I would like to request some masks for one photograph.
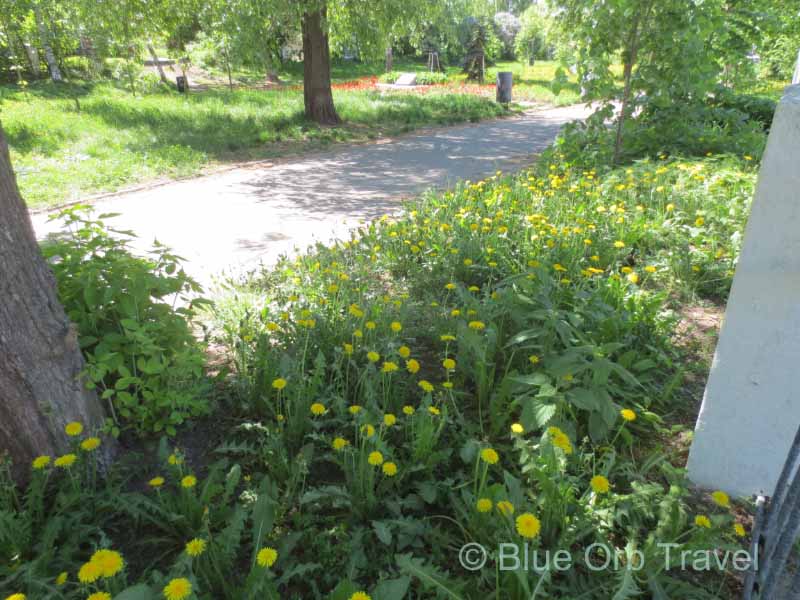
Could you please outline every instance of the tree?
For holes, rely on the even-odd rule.
[[[3,300],[0,304],[0,454],[6,452],[11,457],[15,476],[23,478],[29,469],[31,460],[41,454],[53,455],[67,451],[69,446],[64,431],[65,424],[72,421],[81,422],[89,432],[98,430],[103,424],[103,412],[96,395],[85,388],[80,377],[84,364],[75,328],[69,321],[57,297],[55,279],[40,252],[26,207],[19,193],[11,166],[8,148],[0,123],[0,274],[0,296]]]
[[[51,40],[51,32],[41,6],[39,0],[33,0],[33,11],[39,36],[39,40],[43,50],[52,81],[57,82],[64,81],[54,53]]]

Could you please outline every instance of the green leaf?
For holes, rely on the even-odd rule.
[[[392,540],[392,535],[390,527],[386,523],[379,521],[372,521],[372,526],[375,531],[378,538],[382,543],[386,545],[390,545]]]
[[[155,600],[158,598],[158,594],[153,591],[150,587],[144,584],[140,584],[127,588],[115,596],[115,600]]]
[[[406,575],[396,579],[380,581],[374,589],[372,596],[375,600],[405,600],[412,579]]]
[[[426,565],[422,559],[415,558],[409,554],[396,556],[397,565],[400,570],[419,580],[424,589],[435,590],[454,600],[463,600],[460,588],[461,586],[450,580],[431,565]]]

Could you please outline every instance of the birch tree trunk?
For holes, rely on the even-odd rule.
[[[45,59],[49,70],[52,81],[57,82],[62,82],[63,78],[50,42],[50,33],[44,20],[40,6],[38,2],[33,3],[34,14],[41,45],[45,55]]]

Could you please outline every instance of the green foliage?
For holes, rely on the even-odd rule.
[[[116,436],[123,427],[140,433],[165,432],[174,436],[177,427],[189,417],[199,416],[208,411],[207,388],[203,375],[204,361],[203,347],[195,340],[191,327],[195,306],[202,304],[202,299],[190,297],[200,292],[200,288],[180,267],[179,258],[157,242],[147,258],[136,257],[129,248],[131,234],[107,228],[103,222],[93,220],[85,214],[86,207],[73,207],[55,217],[62,219],[71,233],[45,245],[43,251],[52,266],[58,285],[59,297],[70,319],[78,328],[79,342],[87,362],[86,374],[89,386],[106,402],[112,416],[107,426]]]

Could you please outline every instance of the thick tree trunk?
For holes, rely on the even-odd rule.
[[[33,5],[36,24],[40,39],[40,43],[44,52],[51,78],[55,82],[62,82],[63,78],[50,42],[50,34],[42,15],[41,9],[38,2],[34,2]]]
[[[0,430],[0,462],[5,452],[11,457],[14,475],[23,480],[29,471],[32,459],[41,454],[53,456],[68,450],[69,444],[64,433],[65,424],[72,421],[81,422],[90,436],[103,425],[103,411],[95,394],[85,389],[79,377],[84,365],[77,339],[76,329],[69,321],[57,297],[55,280],[39,249],[25,204],[19,194],[10,162],[8,148],[0,124],[0,299]],[[106,443],[103,452],[111,452]]]
[[[157,68],[161,81],[166,84],[168,81],[154,48],[151,43],[148,43],[147,46],[148,51],[150,54],[153,61]]]
[[[304,13],[302,23],[304,71],[304,100],[306,117],[322,124],[337,124],[341,122],[334,106],[331,85],[329,44],[326,29],[326,9],[324,5],[320,8],[311,12]]]

